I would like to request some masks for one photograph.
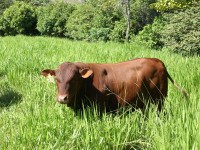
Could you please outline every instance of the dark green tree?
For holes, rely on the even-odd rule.
[[[36,21],[37,23],[36,17],[35,10],[33,6],[24,2],[15,2],[15,3],[4,11],[2,18],[0,22],[0,30],[2,30],[3,31],[5,35],[11,35],[22,34],[26,34],[31,35],[29,34],[34,34],[37,32],[36,29]]]
[[[2,15],[5,9],[9,7],[9,6],[13,4],[13,0],[0,0],[0,15]]]
[[[166,18],[167,22],[162,31],[161,32],[161,40],[164,44],[164,46],[170,49],[174,52],[179,53],[185,55],[200,55],[200,27],[200,18],[199,20],[200,12],[200,4],[196,3],[191,7],[183,11],[172,13],[165,14],[164,17]]]
[[[56,36],[60,37],[64,37],[64,36],[68,37],[67,34],[66,33],[65,26],[68,21],[69,16],[70,16],[74,9],[75,9],[73,5],[67,3],[59,2],[60,3],[55,3],[47,5],[48,6],[38,8],[37,15],[38,20],[37,24],[37,28],[40,32],[43,35]],[[66,35],[64,35],[65,33]]]

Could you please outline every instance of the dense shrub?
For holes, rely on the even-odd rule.
[[[162,48],[164,44],[161,40],[161,32],[163,29],[166,22],[164,18],[162,16],[155,18],[154,22],[152,23],[154,24],[149,24],[145,26],[143,30],[139,32],[139,33],[135,38],[134,40],[140,42],[144,43],[145,44],[151,48],[157,49],[161,49]]]
[[[126,28],[126,22],[125,18],[123,18],[119,21],[116,21],[115,24],[114,28],[111,33],[110,35],[110,39],[114,41],[121,42],[123,42],[125,40]]]
[[[136,40],[145,43],[152,48],[160,48],[165,47],[173,51],[174,52],[179,53],[183,55],[200,55],[200,27],[199,29],[200,23],[199,17],[200,15],[200,11],[199,13],[200,5],[198,4],[195,5],[185,10],[170,13],[166,13],[162,14],[159,18],[155,19],[153,24],[152,25],[148,25],[144,27],[143,31],[139,32],[138,36],[134,39]]]
[[[110,40],[110,36],[111,32],[114,28],[116,20],[117,21],[119,21],[122,16],[122,12],[121,11],[117,5],[116,0],[111,1],[107,1],[103,0],[105,1],[96,1],[96,3],[92,2],[92,1],[82,5],[79,5],[76,10],[72,13],[66,26],[66,30],[69,31],[71,38],[79,40],[85,40],[92,41],[101,40],[105,41]]]
[[[100,28],[101,27],[95,28],[96,27],[92,28],[89,30],[88,41],[98,41],[96,40],[103,41],[108,41],[109,39],[109,35],[111,30],[108,28],[102,28],[104,27]]]
[[[141,31],[145,25],[150,24],[152,23],[154,19],[158,14],[157,12],[149,7],[149,3],[150,4],[155,1],[153,0],[131,0],[131,7],[130,5],[131,13],[131,32],[132,34],[137,35],[139,31]]]
[[[13,4],[13,0],[0,0],[0,15],[2,15],[5,9],[9,7],[9,6]]]
[[[5,10],[3,14],[2,19],[0,26],[0,30],[2,30],[3,31],[5,35],[9,35],[24,34],[31,34],[36,33],[36,17],[34,7],[29,4],[22,2],[15,2],[14,4]]]
[[[3,21],[2,23],[3,20],[1,14],[0,17],[0,36],[4,35],[4,33],[2,27]]]
[[[104,17],[101,22],[105,23],[103,25],[104,28],[109,28],[110,30],[108,39],[111,40],[116,41],[120,41],[120,42],[124,40],[125,39],[125,35],[126,23],[123,14],[122,9],[118,2],[118,0],[114,0],[110,1],[106,1],[100,5],[100,9]]]
[[[200,14],[200,4],[196,4],[196,5],[189,8],[184,11],[179,12],[170,14],[165,14],[164,16],[167,20],[168,23],[166,24],[161,33],[161,37],[162,37],[161,41],[163,42],[165,47],[172,49],[175,52],[180,53],[184,55],[200,55],[200,22],[199,18]]]
[[[99,11],[95,8],[90,5],[85,4],[77,6],[77,8],[70,16],[66,25],[66,34],[70,34],[69,35],[72,39],[81,40],[86,39],[88,40],[90,35],[90,31],[92,28],[96,28],[96,24],[98,24],[99,23],[95,23],[94,20],[95,15],[99,15]]]
[[[154,19],[158,14],[157,12],[149,7],[149,4],[153,3],[156,0],[130,0],[130,29],[129,33],[131,38],[133,39],[138,33],[140,31],[148,24],[152,23]],[[111,39],[117,41],[123,41],[125,40],[126,28],[125,9],[126,9],[124,5],[121,6],[121,10],[124,14],[123,15],[125,16],[120,16],[120,21],[115,22],[115,25],[113,30],[112,31],[111,35]]]
[[[37,28],[40,32],[42,35],[59,36],[61,37],[64,36],[65,30],[65,26],[71,13],[73,12],[74,8],[74,6],[66,3],[57,3],[53,4],[49,4],[48,6],[38,8],[37,13],[38,22],[37,24]],[[65,34],[66,36],[69,34]]]
[[[182,9],[189,7],[190,5],[199,1],[200,0],[157,0],[156,2],[150,5],[152,7],[158,11],[168,11]]]
[[[49,4],[52,0],[15,0],[18,1],[22,1],[27,3],[31,3],[32,5],[39,6],[45,5]]]
[[[124,19],[121,7],[118,2],[118,0],[112,0],[108,1],[106,0],[102,0],[97,3],[97,1],[95,7],[100,9],[101,14],[102,18],[100,20],[101,24],[100,25],[100,29],[102,29],[102,28],[107,31],[108,31],[107,34],[106,40],[110,40],[121,41],[120,35],[118,36],[113,36],[113,30],[119,27],[115,24],[123,22],[120,20],[124,20]],[[121,29],[125,31],[125,28]],[[125,21],[122,23],[125,23],[126,25]],[[96,18],[94,19],[99,19],[97,18]],[[124,35],[123,38],[125,37]]]
[[[122,12],[121,7],[118,2],[118,0],[108,0],[110,1],[105,0],[101,0],[97,2],[95,2],[94,7],[98,8],[100,11],[103,17],[100,19],[101,27],[112,29],[114,28],[115,24],[116,21],[120,21],[123,17],[123,13]],[[97,17],[96,19],[98,19]]]

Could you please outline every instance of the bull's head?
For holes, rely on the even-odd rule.
[[[93,74],[93,72],[90,68],[85,65],[81,65],[80,67],[80,63],[72,63],[64,62],[66,63],[62,63],[56,70],[47,69],[42,71],[42,75],[46,77],[52,76],[55,78],[58,92],[57,99],[57,101],[63,104],[66,104],[71,105],[73,102],[73,98],[75,98],[79,91],[83,82],[83,80],[87,78]]]

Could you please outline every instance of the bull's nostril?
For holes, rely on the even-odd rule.
[[[67,95],[64,99],[65,101],[68,100],[68,96]]]
[[[68,99],[68,96],[66,95],[59,95],[58,97],[58,101],[61,102],[62,102]]]

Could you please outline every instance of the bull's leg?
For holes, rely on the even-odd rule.
[[[158,112],[162,112],[161,111],[164,106],[164,100],[165,99],[162,98],[158,99],[158,109],[157,107]]]

